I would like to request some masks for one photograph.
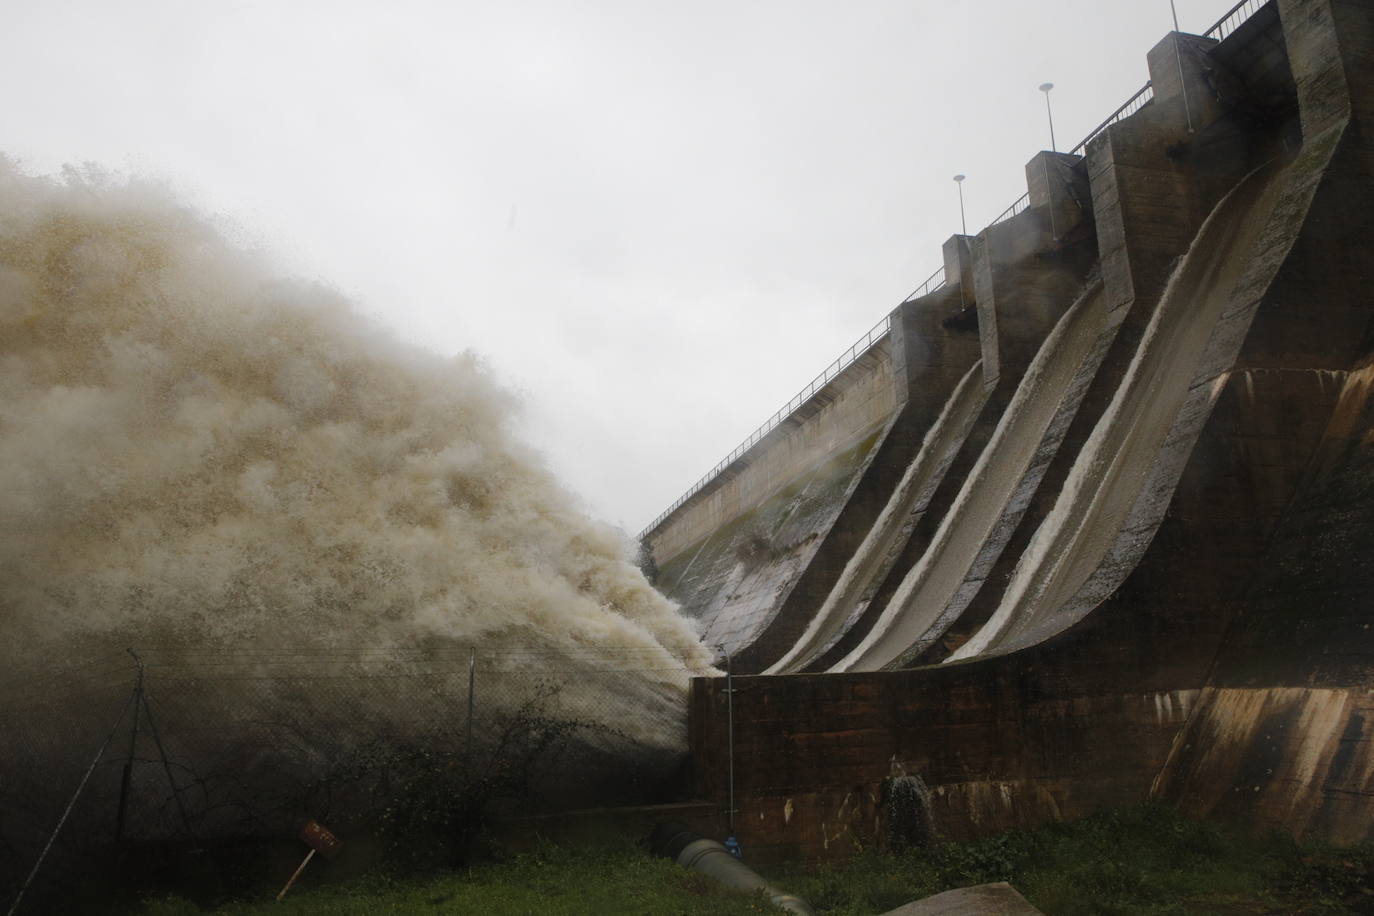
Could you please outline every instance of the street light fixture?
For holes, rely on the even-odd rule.
[[[1170,0],[1170,6],[1174,29],[1173,34],[1180,81],[1182,88],[1182,94],[1189,133],[1193,132],[1194,126],[1191,114],[1191,108],[1189,100],[1188,87],[1181,58],[1180,29],[1174,0]]]
[[[1052,114],[1049,93],[1054,87],[1053,82],[1043,82],[1038,88],[1045,96],[1051,141],[1051,147],[1052,151],[1057,152],[1057,147],[1055,141]]]
[[[967,177],[961,173],[952,177],[956,183],[959,193],[961,220],[961,234],[967,235],[964,205],[964,201],[962,195],[962,183]]]

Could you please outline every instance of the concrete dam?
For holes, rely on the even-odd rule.
[[[1170,32],[1146,54],[1149,83],[1069,153],[1042,151],[1026,164],[1028,194],[977,236],[955,235],[943,245],[943,269],[642,533],[659,589],[680,603],[735,671],[731,695],[720,678],[695,680],[691,699],[692,775],[699,796],[734,807],[741,841],[761,855],[810,857],[882,838],[891,778],[918,778],[933,829],[951,839],[1089,813],[1096,806],[1157,799],[1193,812],[1350,842],[1374,837],[1374,293],[1374,0],[1243,2],[1203,36]],[[733,777],[730,772],[727,707],[734,718]]]

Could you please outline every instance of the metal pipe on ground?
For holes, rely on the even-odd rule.
[[[815,911],[806,900],[776,888],[734,856],[719,842],[702,837],[681,823],[657,823],[650,837],[650,848],[654,853],[673,860],[683,867],[700,872],[728,887],[744,891],[762,891],[775,906],[800,916],[815,916]]]

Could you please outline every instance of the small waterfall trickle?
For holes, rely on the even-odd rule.
[[[927,847],[935,842],[936,836],[931,807],[931,791],[921,777],[903,774],[890,776],[885,782],[882,809],[885,820],[885,835],[889,848],[896,850]]]

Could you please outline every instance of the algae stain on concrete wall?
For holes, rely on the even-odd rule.
[[[1176,803],[1195,814],[1256,820],[1301,836],[1313,831],[1338,842],[1358,842],[1374,836],[1374,747],[1367,724],[1374,709],[1374,691],[1362,688],[1326,689],[1300,687],[1208,688],[1203,694],[1196,718],[1183,730],[1151,796]]]

